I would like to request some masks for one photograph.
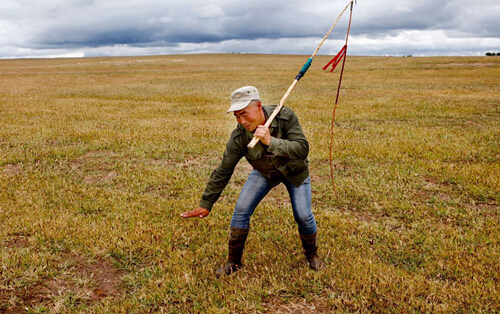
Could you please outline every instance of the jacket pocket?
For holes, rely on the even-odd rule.
[[[299,159],[290,159],[286,165],[290,170],[291,173],[299,173],[307,169],[307,163],[305,160]]]

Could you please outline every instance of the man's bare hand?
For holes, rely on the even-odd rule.
[[[271,137],[270,133],[269,128],[263,125],[259,125],[255,131],[254,134],[255,137],[259,138],[262,143],[266,145],[270,145]]]
[[[195,209],[181,214],[181,217],[186,218],[196,217],[200,218],[204,218],[209,215],[210,212],[206,209],[201,207],[199,207]]]

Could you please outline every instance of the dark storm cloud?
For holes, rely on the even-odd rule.
[[[442,30],[450,34],[450,36],[459,34],[470,37],[500,37],[500,23],[498,17],[500,10],[500,3],[491,0],[485,1],[466,1],[462,0],[430,1],[413,1],[367,2],[359,5],[357,12],[357,27],[353,30],[356,34],[361,32],[375,36],[383,35],[387,32],[396,32],[404,30]]]
[[[89,13],[90,7],[76,9],[70,8],[60,18],[48,23],[46,27],[35,31],[32,42],[39,45],[79,45],[86,46],[125,44],[133,45],[142,44],[147,42],[158,43],[178,42],[191,43],[216,42],[231,39],[251,40],[262,38],[298,38],[314,36],[318,36],[318,31],[324,31],[327,24],[323,23],[322,27],[312,21],[317,20],[317,14],[310,13],[306,16],[299,11],[287,10],[287,6],[267,2],[257,2],[238,4],[229,3],[223,7],[214,5],[202,6],[168,6],[157,8],[153,6],[144,6],[137,10],[131,10],[124,14],[123,9],[112,12],[93,14]]]
[[[245,1],[223,0],[214,1],[188,0],[179,1],[137,0],[47,0],[42,2],[33,0],[3,0],[0,4],[0,58],[4,57],[38,55],[76,52],[94,55],[114,53],[122,55],[135,54],[154,54],[159,51],[172,53],[243,51],[270,53],[303,53],[310,50],[311,42],[321,39],[348,2],[339,0],[330,1],[316,0],[304,1],[294,0],[271,1],[263,0]],[[480,0],[474,1],[458,0],[432,1],[428,0],[388,1],[359,0],[354,12],[352,38],[358,54],[405,53],[410,50],[422,54],[480,54],[485,49],[494,48],[500,36],[500,23],[497,17],[500,7],[496,0]],[[347,13],[330,36],[330,41],[342,40],[346,33]],[[476,50],[464,49],[464,47],[478,46]],[[361,45],[360,40],[371,45]]]

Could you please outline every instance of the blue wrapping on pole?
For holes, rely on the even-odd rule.
[[[300,80],[305,74],[311,65],[313,60],[313,59],[311,56],[306,63],[304,65],[296,77],[295,80]]]

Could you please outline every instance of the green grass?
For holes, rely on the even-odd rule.
[[[235,201],[250,169],[243,160],[208,219],[181,220],[179,214],[196,207],[211,172],[219,163],[227,138],[236,123],[231,115],[226,115],[231,91],[246,84],[259,87],[264,104],[277,104],[308,56],[230,55],[232,54],[143,57],[0,61],[0,313],[105,313],[116,312],[139,313],[265,313],[298,311],[304,313],[355,312],[415,313],[426,312],[460,313],[500,311],[500,178],[500,59],[493,57],[385,58],[348,56],[334,134],[334,176],[339,198],[333,193],[329,165],[330,125],[338,74],[320,70],[330,57],[318,56],[285,104],[296,111],[309,140],[314,212],[319,226],[320,251],[328,267],[317,274],[307,269],[286,191],[282,186],[270,193],[255,212],[244,258],[245,269],[232,277],[216,278],[213,274],[227,256],[227,231]]]

